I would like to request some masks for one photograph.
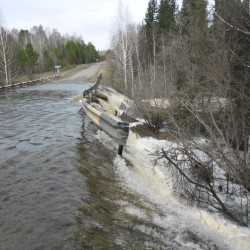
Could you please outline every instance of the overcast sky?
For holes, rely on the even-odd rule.
[[[111,32],[115,24],[114,22],[118,4],[118,0],[38,0],[0,0],[0,9],[4,18],[5,24],[10,31],[13,28],[30,30],[34,26],[42,25],[44,29],[48,28],[53,29],[55,28],[62,34],[68,33],[70,35],[77,34],[77,36],[82,36],[85,43],[92,42],[98,50],[108,49],[109,47]],[[141,23],[145,15],[149,0],[123,0],[124,5],[127,5],[135,23]]]

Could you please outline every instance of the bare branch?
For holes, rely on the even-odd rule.
[[[214,14],[215,12],[215,14],[219,19],[230,27],[234,29],[247,35],[250,35],[250,32],[249,31],[245,31],[241,29],[240,29],[237,27],[236,27],[225,20],[215,11]]]

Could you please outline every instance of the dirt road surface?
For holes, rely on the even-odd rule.
[[[88,81],[94,77],[96,76],[97,77],[101,68],[102,68],[105,63],[106,62],[100,62],[98,63],[90,64],[89,67],[85,68],[81,68],[77,71],[76,72],[72,72],[71,75],[60,80],[59,79],[60,83],[62,81],[79,82],[83,82]],[[63,73],[62,76],[63,78]],[[67,72],[66,74],[68,74]]]

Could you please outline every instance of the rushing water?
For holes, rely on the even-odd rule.
[[[116,156],[116,150],[105,147],[97,137],[97,129],[84,114],[78,112],[81,106],[71,101],[90,85],[78,83],[54,83],[22,88],[4,90],[0,92],[0,233],[0,249],[6,250],[53,249],[144,249],[148,242],[161,246],[157,239],[149,234],[135,229],[136,225],[145,225],[150,223],[130,213],[124,208],[129,204],[143,210],[144,206],[137,195],[129,192],[122,186],[114,168],[113,162]]]
[[[221,247],[198,234],[184,221],[193,222],[184,219],[185,209],[178,208],[166,186],[157,186],[158,179],[153,181],[154,175],[144,168],[142,174],[127,161],[116,156],[116,150],[111,139],[97,129],[84,114],[78,112],[81,106],[71,101],[90,85],[71,81],[71,83],[54,83],[0,91],[0,250],[36,250],[65,249],[126,249],[130,250],[149,249],[228,249],[226,245]],[[151,184],[157,187],[154,192],[148,191],[153,199],[147,199],[145,194]],[[154,200],[162,192],[167,201],[159,202]],[[131,159],[135,153],[128,150],[125,154],[130,154]]]

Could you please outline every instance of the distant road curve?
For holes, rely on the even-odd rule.
[[[91,65],[87,68],[84,68],[76,72],[72,75],[61,80],[60,79],[60,83],[62,81],[79,82],[83,82],[88,80],[92,77],[98,74],[101,68],[106,63],[104,62],[98,62],[100,63],[89,64]]]

